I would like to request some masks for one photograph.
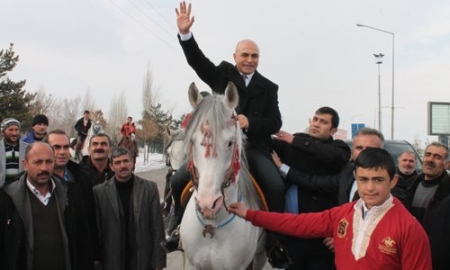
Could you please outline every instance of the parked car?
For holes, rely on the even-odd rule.
[[[404,140],[385,140],[384,145],[384,149],[385,149],[390,153],[394,160],[396,164],[397,167],[398,165],[398,157],[402,152],[406,151],[410,151],[414,153],[415,153],[417,166],[416,164],[416,171],[420,173],[421,171],[422,173],[422,160],[421,158],[413,146],[408,142]],[[349,145],[350,149],[352,146],[353,141],[351,140],[343,140]]]

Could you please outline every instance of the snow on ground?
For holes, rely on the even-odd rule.
[[[166,167],[165,160],[163,159],[163,155],[158,153],[149,153],[148,156],[148,161],[144,163],[144,153],[140,152],[138,158],[137,156],[135,171],[136,173],[149,171],[164,168]]]

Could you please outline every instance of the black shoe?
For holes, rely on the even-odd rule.
[[[177,250],[182,250],[179,248],[180,236],[178,231],[174,231],[165,241],[163,241],[160,243],[162,247],[166,252],[166,253],[170,253]]]
[[[271,247],[268,253],[268,260],[270,264],[273,268],[284,269],[288,267],[288,266],[292,264],[292,261],[288,254],[288,251],[283,245],[277,244]]]

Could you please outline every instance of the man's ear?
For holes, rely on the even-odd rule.
[[[336,133],[338,129],[336,128],[332,128],[330,131],[331,136],[332,136]]]
[[[22,159],[22,163],[25,171],[27,170],[28,163],[26,159],[24,159],[26,158]]]
[[[391,189],[392,189],[397,185],[399,177],[398,174],[395,174],[393,178],[391,180]]]

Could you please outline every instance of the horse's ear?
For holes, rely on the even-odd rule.
[[[171,131],[169,125],[170,124],[167,124],[163,125],[164,134],[169,138],[170,138],[172,134],[171,135]]]
[[[235,109],[237,107],[239,100],[238,92],[236,86],[230,80],[225,90],[225,95],[223,101],[226,106],[231,109]]]
[[[201,102],[203,98],[199,93],[199,91],[194,82],[192,82],[189,87],[188,94],[190,103],[193,109],[195,109],[200,102]]]

